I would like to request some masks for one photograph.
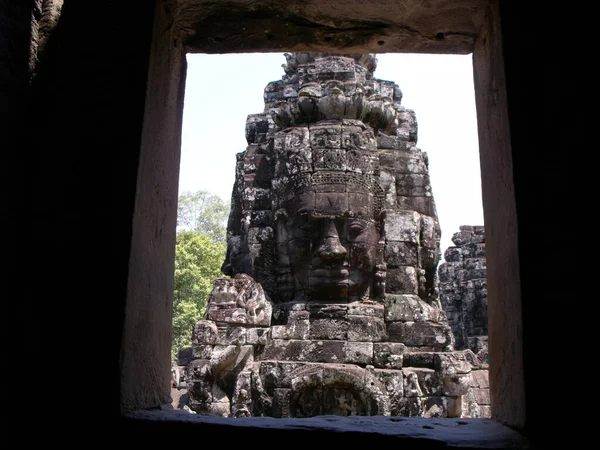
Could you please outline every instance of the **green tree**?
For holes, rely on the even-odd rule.
[[[227,219],[230,208],[230,203],[224,201],[218,196],[205,191],[189,192],[181,193],[178,203],[178,210],[177,223],[178,229],[190,231],[196,231],[207,234],[215,242],[224,241],[226,236],[226,229]]]
[[[178,350],[191,345],[191,336],[194,324],[203,317],[208,297],[212,289],[212,281],[216,278],[223,276],[220,269],[225,256],[226,246],[226,222],[229,211],[229,204],[224,202],[218,196],[202,191],[194,193],[184,193],[179,199],[175,259],[173,320],[172,321],[172,358],[176,359]]]

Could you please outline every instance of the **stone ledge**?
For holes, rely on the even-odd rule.
[[[282,432],[291,437],[301,436],[309,438],[308,432],[316,432],[320,439],[329,435],[339,443],[344,436],[353,439],[367,438],[379,443],[383,437],[394,439],[402,439],[410,442],[411,449],[441,449],[445,448],[464,449],[529,449],[528,440],[518,432],[490,419],[429,419],[420,417],[386,416],[321,416],[310,418],[279,419],[264,417],[240,418],[233,419],[207,415],[191,414],[182,410],[164,409],[162,410],[143,410],[131,412],[124,415],[128,427],[137,427],[154,431],[192,431],[196,426],[199,433],[222,432],[232,432],[231,437],[237,436],[241,440],[258,437],[262,433],[277,433],[277,437],[282,437]],[[300,430],[300,435],[293,433]]]

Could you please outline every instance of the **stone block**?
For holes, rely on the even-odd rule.
[[[289,311],[287,318],[287,324],[274,326],[271,327],[271,337],[274,339],[309,339],[310,335],[310,328],[309,315],[307,311]]]
[[[188,365],[186,369],[186,379],[189,384],[194,382],[203,380],[210,372],[211,368],[210,364],[210,360],[208,359],[196,359],[191,361]]]
[[[386,292],[393,294],[413,294],[418,295],[419,291],[419,286],[416,268],[411,266],[403,266],[395,269],[388,269],[386,277]]]
[[[408,417],[417,417],[421,416],[422,408],[422,401],[421,397],[403,397],[399,402],[398,415]]]
[[[295,153],[305,152],[310,146],[309,130],[308,127],[296,127],[292,128],[289,128],[277,134],[276,137],[280,139],[283,138],[283,147],[286,153],[294,152]]]
[[[362,130],[360,127],[344,126],[342,128],[342,135],[341,148],[348,150],[357,150],[361,152],[370,151],[376,151],[378,146],[371,130]]]
[[[490,393],[489,388],[485,389],[476,388],[472,388],[472,393],[475,400],[479,405],[491,405]]]
[[[348,339],[349,323],[346,318],[343,319],[315,319],[310,322],[310,331],[309,333],[310,339],[317,340],[321,339],[334,340],[344,340]]]
[[[373,365],[378,368],[385,369],[402,369],[403,363],[405,346],[401,343],[383,342],[373,343]]]
[[[213,304],[209,303],[206,309],[206,313],[205,317],[217,323],[222,324],[228,323],[232,325],[240,324],[241,325],[246,323],[246,311],[245,309],[233,306],[228,307],[226,306]]]
[[[341,148],[341,124],[334,124],[319,123],[309,126],[310,137],[309,135],[310,145],[313,150],[317,148],[324,148],[337,149]]]
[[[399,266],[418,266],[418,244],[411,242],[388,241],[385,243],[385,260],[388,268],[395,268]]]
[[[432,352],[418,352],[414,353],[405,351],[404,354],[404,367],[418,367],[434,369],[435,368],[434,361],[434,357],[436,353]]]
[[[458,418],[463,417],[463,401],[462,397],[447,397],[447,417],[452,418]]]
[[[385,393],[388,396],[390,405],[390,415],[397,415],[401,406],[401,401],[404,395],[403,385],[404,383],[403,378],[403,374],[401,370],[392,370],[376,369],[372,372],[384,386]]]
[[[305,305],[310,314],[310,320],[312,321],[316,319],[339,319],[344,318],[348,315],[349,304],[330,304],[324,303],[310,302]]]
[[[282,92],[283,98],[294,98],[298,97],[298,93],[294,86],[288,84],[284,84],[283,86],[283,90]]]
[[[321,389],[323,384],[324,372],[324,364],[308,364],[299,367],[286,374],[285,378],[281,383],[281,387],[287,388],[291,388],[293,393],[297,393],[303,390],[307,386],[311,386],[312,388]]]
[[[389,341],[394,342],[402,342],[408,347],[417,348],[421,347],[426,348],[433,348],[441,351],[446,347],[451,344],[451,332],[449,326],[443,324],[426,322],[393,322],[388,325],[388,331]]]
[[[343,348],[343,353],[344,357],[342,363],[366,364],[372,364],[373,352],[373,343],[369,342],[345,342]]]
[[[385,340],[387,339],[385,323],[383,319],[378,317],[368,316],[351,315],[347,317],[348,324],[347,335],[348,341],[369,342],[377,342]]]
[[[245,327],[233,326],[226,326],[222,327],[218,327],[218,336],[216,344],[221,345],[245,345],[246,343],[247,330]]]
[[[263,355],[263,359],[269,359],[285,361],[312,362],[339,363],[372,364],[373,343],[365,342],[356,342],[334,341],[321,340],[317,341],[301,340],[292,340],[272,339],[265,347]]]
[[[353,172],[374,175],[379,170],[379,161],[376,154],[365,154],[366,152],[359,150],[347,150],[346,157],[346,167],[348,171]]]
[[[365,369],[355,366],[349,366],[334,364],[330,365],[326,364],[322,366],[322,382],[324,387],[339,385],[343,385],[352,386],[356,391],[363,392],[365,389]]]
[[[250,214],[250,224],[249,222],[250,227],[268,226],[272,224],[273,220],[272,219],[272,210],[258,210],[256,211],[251,211]]]
[[[485,388],[489,389],[489,370],[471,370],[471,386],[477,388]]]
[[[417,244],[419,243],[420,223],[420,215],[413,211],[395,211],[387,213],[384,224],[384,228],[386,240],[391,241],[411,242]]]
[[[353,211],[354,214],[359,215],[370,216],[372,213],[374,204],[373,197],[368,194],[357,192],[348,192],[348,200],[349,210]],[[355,186],[348,186],[348,191],[352,190]]]
[[[407,174],[396,175],[396,190],[398,195],[403,196],[408,196],[412,197],[423,196],[428,197],[432,196],[432,192],[429,175],[427,173],[423,174]]]
[[[269,328],[248,328],[247,330],[246,343],[252,345],[264,345],[267,343],[268,333]]]
[[[437,215],[437,211],[436,209],[434,200],[432,196],[410,196],[404,195],[397,191],[396,204],[397,202],[397,208],[404,210],[412,210],[418,213],[433,217]]]
[[[317,361],[319,358],[319,349],[317,346],[315,341],[304,340],[271,339],[265,347],[263,355],[263,359],[269,359],[281,361]]]
[[[281,382],[285,376],[282,371],[280,362],[268,360],[270,361],[260,361],[254,363],[254,371],[253,376],[258,378],[261,382],[255,381],[256,384],[260,383],[265,392],[272,393],[274,389],[281,386]]]
[[[249,417],[251,414],[251,405],[252,401],[251,394],[251,372],[246,370],[239,372],[236,378],[231,404],[231,412],[233,417]]]
[[[439,396],[443,395],[443,380],[439,373],[432,369],[410,367],[412,368],[405,368],[406,376],[411,373],[417,374],[416,375],[422,396]]]
[[[440,234],[440,230],[438,221],[434,218],[426,215],[421,215],[421,227],[420,246],[430,249],[437,249],[439,245]]]
[[[254,361],[254,347],[251,345],[215,345],[213,351],[210,362],[211,366],[219,372],[238,371],[248,368]]]
[[[460,247],[462,254],[464,258],[485,258],[485,242],[480,243],[473,243],[465,244],[461,247]],[[453,247],[456,248],[458,247]]]
[[[371,302],[364,302],[360,301],[358,302],[354,302],[347,304],[347,315],[349,316],[353,315],[368,316],[384,318],[384,305],[379,303]]]
[[[489,405],[480,405],[479,408],[479,418],[491,418],[491,406]]]
[[[414,294],[409,295],[395,294],[386,294],[384,299],[385,311],[385,321],[424,322],[424,321],[435,322],[441,322],[443,319],[443,312],[438,309],[433,307]]]
[[[427,247],[423,246],[419,248],[420,263],[421,268],[431,273],[435,272],[440,259],[440,251],[438,243],[433,243],[434,247]],[[439,239],[439,236],[435,239]]]
[[[454,352],[449,352],[439,353],[434,355],[434,365],[435,369],[445,374],[466,374],[471,372],[472,366],[469,361],[467,352],[461,351],[456,351]]]
[[[244,174],[255,174],[251,184],[258,188],[266,188],[270,190],[270,182],[273,177],[275,168],[275,163],[273,156],[265,154],[255,154],[250,157],[245,158],[244,163]]]
[[[446,264],[453,262],[461,262],[463,258],[463,253],[461,247],[449,246],[444,252],[444,259],[447,263],[440,265],[440,272],[443,266],[449,269],[453,267],[453,266]],[[441,277],[440,280],[441,282]]]
[[[218,333],[217,326],[214,321],[210,320],[201,320],[197,321],[194,327],[192,335],[192,344],[216,344],[218,337]]]
[[[291,389],[278,388],[274,390],[272,409],[273,411],[273,417],[278,418],[287,418],[291,417],[290,408]]]
[[[271,208],[271,193],[270,189],[268,189],[257,187],[246,187],[243,192],[241,202],[243,210],[267,210]]]
[[[347,167],[347,152],[345,149],[333,148],[314,148],[312,157],[313,165],[315,171],[322,170],[332,170],[345,171]]]
[[[424,397],[422,400],[422,417],[429,418],[447,418],[448,416],[447,397],[432,396],[434,397]]]
[[[379,183],[384,192],[384,207],[387,209],[392,209],[396,207],[396,198],[395,183],[395,179],[394,175],[387,171],[381,169],[381,164],[380,166]]]
[[[256,146],[256,153],[261,154],[267,154],[273,156],[274,156],[273,148],[273,144],[274,144],[272,139],[270,139],[266,142],[264,142],[255,144]]]
[[[400,136],[394,135],[389,135],[379,132],[376,139],[378,149],[395,150],[406,150],[408,146],[407,140]]]
[[[379,91],[382,96],[386,96],[392,98],[393,98],[394,94],[394,90],[395,84],[394,82],[388,81],[380,80],[379,85]]]
[[[479,244],[485,242],[485,235],[483,231],[476,233],[469,228],[469,226],[461,226],[459,232],[453,234],[452,238],[452,242],[457,246],[462,246],[466,244]]]
[[[423,154],[419,152],[420,153],[410,153],[395,155],[394,162],[396,170],[398,174],[427,174],[428,170]]]
[[[214,345],[198,344],[192,344],[192,358],[195,359],[206,359],[206,360],[210,359],[213,349]]]
[[[463,395],[467,393],[469,389],[471,382],[471,374],[446,374],[442,375],[443,383],[443,394],[447,396],[458,397]]]
[[[245,129],[246,139],[249,144],[254,143],[259,141],[258,137],[259,135],[267,133],[269,129],[269,121],[267,115],[263,113],[259,114],[249,114],[247,117]],[[276,96],[281,95],[276,93],[274,95]]]

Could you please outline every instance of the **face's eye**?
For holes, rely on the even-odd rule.
[[[296,220],[296,228],[305,234],[308,234],[313,232],[315,228],[315,224],[314,223],[307,214],[299,216],[298,216]]]
[[[357,238],[367,227],[369,222],[357,219],[349,221],[347,231],[348,229],[348,238],[351,240]]]

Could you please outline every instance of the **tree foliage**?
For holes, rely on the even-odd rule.
[[[177,223],[178,229],[200,232],[210,236],[213,242],[224,241],[226,236],[226,225],[230,207],[229,202],[225,202],[218,196],[205,191],[199,191],[195,192],[185,192],[179,196]]]
[[[191,345],[191,336],[194,324],[203,317],[208,297],[212,289],[212,281],[216,278],[223,276],[220,269],[224,259],[226,248],[225,233],[229,205],[216,196],[203,191],[193,193],[184,193],[179,199],[175,259],[173,320],[172,325],[172,356],[175,360],[178,350]]]
[[[176,305],[183,301],[196,301],[199,305],[206,300],[212,288],[212,279],[222,276],[220,269],[225,253],[225,242],[213,242],[209,236],[196,232],[182,231],[177,234],[176,241],[175,274],[175,287],[174,304]]]

